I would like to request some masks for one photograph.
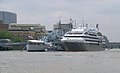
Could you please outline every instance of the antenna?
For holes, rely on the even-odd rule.
[[[70,19],[70,23],[72,23],[73,22],[71,17]]]
[[[82,27],[84,27],[84,20],[82,16]]]
[[[58,16],[59,23],[61,21],[62,17],[62,15],[60,13]]]
[[[73,27],[73,22],[72,18],[70,18],[70,24],[69,22],[70,25],[71,30]]]
[[[86,28],[88,28],[88,24],[86,24]]]
[[[75,26],[77,22],[76,21],[75,19]]]
[[[76,28],[76,20],[74,21],[75,23],[73,26],[73,28]]]

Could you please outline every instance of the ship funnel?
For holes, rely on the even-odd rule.
[[[96,29],[100,30],[99,29],[99,25],[97,24],[96,24]]]
[[[98,24],[96,24],[96,28],[98,28]]]

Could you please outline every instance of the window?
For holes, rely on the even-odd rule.
[[[69,32],[71,33],[66,33],[69,34],[83,34],[79,32]]]
[[[98,34],[97,32],[98,36],[102,36],[102,35],[99,31]]]
[[[98,35],[94,32],[90,32],[89,35],[93,36],[97,36]]]
[[[86,34],[88,34],[88,32],[83,33]]]

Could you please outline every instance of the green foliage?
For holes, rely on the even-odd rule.
[[[14,37],[16,36],[14,36],[13,37],[9,31],[1,30],[0,31],[0,39],[9,39],[14,42],[21,42],[25,40],[21,37],[19,36]]]
[[[0,39],[12,39],[12,36],[9,32],[4,30],[0,30]]]
[[[25,40],[21,37],[18,36],[13,38],[13,42],[21,42]]]

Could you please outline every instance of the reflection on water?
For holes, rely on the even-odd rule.
[[[18,51],[0,51],[0,73],[120,73],[120,50],[116,50],[118,49],[114,50],[99,51],[89,52],[56,52],[30,52],[22,51],[24,52]]]

